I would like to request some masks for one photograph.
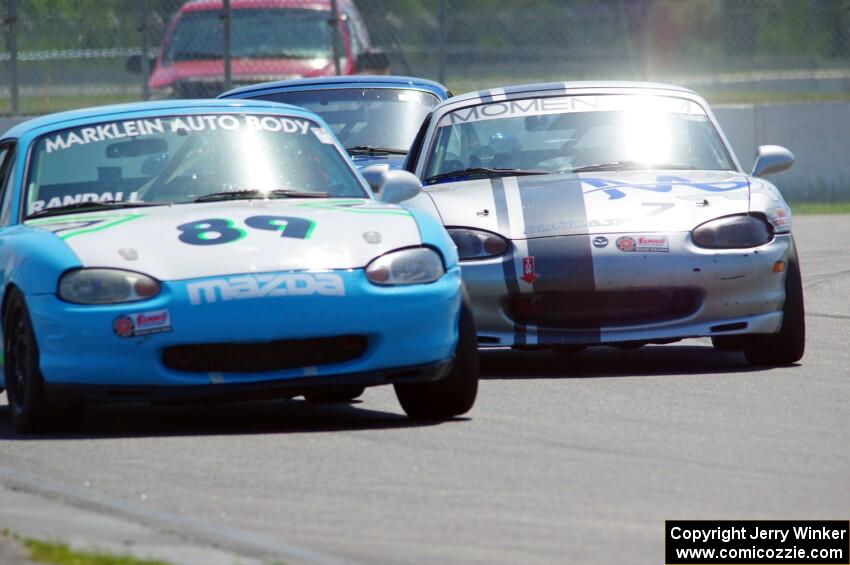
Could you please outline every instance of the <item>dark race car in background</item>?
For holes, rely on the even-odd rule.
[[[591,345],[614,345],[626,348],[709,335],[718,349],[743,349],[752,364],[792,364],[804,355],[805,331],[800,270],[792,233],[791,210],[776,187],[762,177],[791,167],[794,157],[786,148],[763,145],[749,175],[738,162],[705,101],[689,89],[646,83],[552,83],[491,90],[455,97],[435,108],[414,144],[405,167],[427,185],[423,193],[404,203],[407,207],[428,210],[440,217],[458,246],[464,278],[473,301],[480,345],[575,352]]]
[[[401,168],[411,144],[426,117],[436,105],[450,97],[451,93],[441,84],[424,79],[396,76],[352,76],[348,77],[328,77],[274,82],[238,88],[223,94],[219,98],[246,98],[288,103],[306,108],[320,115],[350,153],[356,165],[368,176],[382,173],[387,170]]]

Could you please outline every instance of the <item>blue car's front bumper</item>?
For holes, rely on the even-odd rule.
[[[39,346],[41,371],[49,391],[80,388],[114,391],[116,396],[136,390],[182,397],[229,391],[255,392],[290,386],[304,387],[328,384],[378,384],[400,380],[432,380],[445,375],[458,339],[457,327],[461,301],[459,268],[455,267],[433,284],[381,288],[366,281],[363,270],[335,271],[344,281],[345,296],[299,295],[207,301],[191,305],[187,286],[199,280],[165,282],[159,296],[142,302],[104,306],[86,306],[67,303],[52,295],[29,295],[27,301]],[[214,344],[259,347],[272,341],[361,335],[367,346],[357,357],[334,363],[242,372],[208,366],[201,370],[178,370],[163,360],[165,350],[177,346]],[[118,317],[167,309],[171,320],[171,331],[135,337],[118,337],[112,327]]]

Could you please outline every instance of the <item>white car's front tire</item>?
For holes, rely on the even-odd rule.
[[[795,245],[792,239],[791,249],[787,262],[787,270],[785,286],[785,302],[783,306],[783,322],[780,331],[774,334],[755,334],[747,337],[744,352],[750,364],[759,366],[766,365],[788,365],[799,361],[804,355],[806,338],[804,302],[801,273]]]

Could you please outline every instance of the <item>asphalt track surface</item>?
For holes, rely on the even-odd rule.
[[[663,520],[668,519],[849,519],[850,493],[850,216],[810,216],[794,218],[807,301],[808,349],[801,365],[765,370],[748,368],[740,354],[715,352],[705,339],[626,352],[602,347],[569,358],[552,353],[493,352],[484,355],[479,401],[469,416],[445,423],[412,424],[403,415],[389,387],[371,389],[354,405],[312,405],[299,401],[188,408],[103,408],[92,412],[81,431],[61,436],[15,438],[3,418],[0,427],[0,483],[22,482],[25,489],[57,496],[110,513],[118,513],[246,555],[299,563],[663,563]]]

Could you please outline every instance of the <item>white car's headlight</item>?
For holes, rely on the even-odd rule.
[[[401,285],[422,284],[436,281],[445,274],[441,256],[435,250],[425,247],[419,247],[393,251],[375,259],[366,266],[366,275],[369,281],[378,285]]]
[[[508,248],[508,241],[501,236],[487,231],[464,228],[447,228],[448,232],[457,247],[460,260],[466,260],[483,259],[498,256],[505,252]]]
[[[157,295],[161,289],[159,281],[140,273],[115,269],[95,268],[68,271],[60,279],[58,289],[58,296],[63,300],[74,303],[83,304],[111,304],[138,301],[147,299]]]
[[[736,215],[716,219],[705,223],[694,229],[692,233],[693,240],[696,245],[707,248],[724,249],[757,247],[769,242],[773,237],[773,229],[763,217],[751,215]]]

